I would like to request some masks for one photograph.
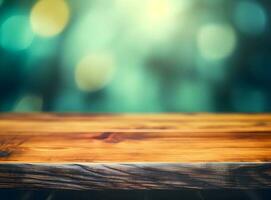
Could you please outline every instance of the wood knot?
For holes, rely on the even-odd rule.
[[[255,126],[259,127],[263,127],[268,125],[268,123],[264,121],[260,121],[256,123],[255,122]]]
[[[101,140],[102,140],[108,143],[117,143],[121,142],[124,138],[123,138],[118,134],[110,132],[103,132],[105,133],[101,133],[100,135],[94,137],[94,139]]]
[[[2,150],[1,152],[0,150],[0,157],[6,157],[10,156],[11,152],[9,151]]]

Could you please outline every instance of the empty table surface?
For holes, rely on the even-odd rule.
[[[222,188],[244,189],[249,188],[269,188],[271,184],[271,115],[267,114],[142,114],[94,114],[90,115],[78,114],[13,114],[5,113],[0,115],[0,188],[50,188],[83,190],[88,189],[170,189],[193,188],[205,189]]]

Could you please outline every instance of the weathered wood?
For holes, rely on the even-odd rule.
[[[0,187],[5,188],[27,188],[38,189],[42,188],[84,190],[90,189],[94,190],[111,189],[122,189],[126,190],[137,189],[184,189],[188,188],[207,189],[246,189],[250,188],[257,189],[270,188],[271,182],[271,176],[270,171],[271,167],[271,163],[260,164],[244,163],[217,163],[201,164],[197,163],[191,164],[153,164],[147,163],[143,164],[116,164],[112,163],[104,164],[90,164],[83,163],[79,164],[6,164],[0,165]]]
[[[238,189],[271,188],[271,114],[257,114],[253,115],[245,114],[235,115],[231,114],[219,115],[199,114],[181,115],[177,114],[151,115],[89,115],[75,114],[71,115],[57,114],[0,114],[0,188],[51,188],[84,190],[89,189],[170,189],[189,188],[210,189],[225,188]]]

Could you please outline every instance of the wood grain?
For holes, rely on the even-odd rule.
[[[161,115],[149,114],[144,115],[106,114],[87,115],[77,114],[5,114],[0,114],[0,188],[51,188],[84,190],[85,189],[161,189],[194,188],[206,189],[219,188],[271,188],[271,115],[267,114],[225,114],[221,115],[201,114],[165,114]]]

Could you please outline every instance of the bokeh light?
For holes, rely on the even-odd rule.
[[[14,51],[23,50],[29,47],[31,44],[34,37],[33,33],[31,30],[28,17],[24,15],[15,15],[6,19],[3,23],[0,28],[0,42],[2,47],[6,49]]]
[[[31,24],[34,32],[39,35],[45,37],[51,37],[56,35],[62,32],[66,26],[69,20],[70,13],[68,5],[65,0],[41,0],[36,3],[32,9],[31,14]]]
[[[202,56],[206,59],[211,60],[216,60],[223,59],[231,55],[233,52],[236,46],[237,40],[236,35],[234,30],[230,25],[218,24],[207,24],[200,28],[200,29],[197,36],[197,41],[198,47]]]
[[[271,60],[269,31],[270,23],[270,9],[271,3],[266,0],[105,0],[35,0],[22,2],[18,0],[0,0],[0,111],[22,110],[31,111],[40,110],[44,111],[91,112],[190,112],[211,111],[219,112],[250,111],[271,111],[271,84],[270,67]]]
[[[154,36],[156,31],[160,32],[165,31],[170,31],[166,29],[171,28],[168,26],[174,22],[174,18],[176,15],[176,8],[172,1],[173,0],[146,0],[144,7],[142,9],[142,15],[139,16],[143,18],[139,19],[143,29],[145,29],[146,33],[149,33],[150,30]]]
[[[18,101],[14,108],[14,111],[17,112],[38,112],[42,110],[43,101],[41,97],[34,95],[25,95]]]
[[[113,43],[116,35],[116,29],[119,27],[115,20],[115,16],[112,10],[108,10],[108,8],[104,7],[98,7],[96,11],[95,8],[92,12],[83,14],[79,20],[74,23],[73,28],[69,33],[65,41],[63,59],[66,67],[69,66],[73,67],[78,61],[78,59],[81,59],[82,55],[86,55],[90,52],[101,51],[107,51]]]
[[[114,72],[115,63],[114,59],[111,55],[107,54],[91,54],[84,57],[83,57],[76,67],[75,74],[75,78],[78,88],[83,91],[90,92],[96,91],[101,89],[112,79]]]
[[[267,21],[267,18],[266,13],[262,6],[258,3],[254,1],[246,1],[240,0],[242,1],[236,1],[237,5],[234,11],[234,19],[237,26],[240,30],[241,31],[248,34],[257,34],[261,33],[265,30]]]
[[[140,37],[140,38],[145,40],[145,42],[150,43],[167,39],[171,35],[175,28],[174,26],[176,22],[180,23],[184,19],[179,18],[178,20],[178,15],[188,7],[188,1],[184,0],[148,0],[144,1],[130,0],[118,0],[117,3],[118,8],[127,12],[125,14],[129,19],[128,23],[130,27],[129,34]]]

